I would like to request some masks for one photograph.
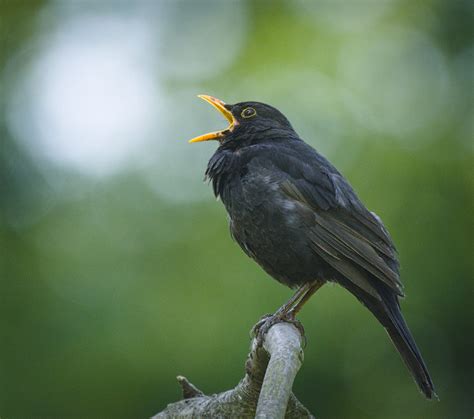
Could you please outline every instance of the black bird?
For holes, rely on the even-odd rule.
[[[252,258],[270,275],[278,281],[297,290],[293,297],[275,313],[274,318],[292,319],[316,290],[328,281],[338,282],[370,310],[386,330],[419,387],[428,399],[436,397],[431,378],[417,346],[401,313],[399,299],[404,296],[399,275],[399,264],[395,247],[380,218],[364,206],[348,182],[330,162],[300,138],[286,117],[274,107],[258,102],[244,102],[230,105],[208,95],[199,95],[220,111],[230,124],[227,129],[210,133],[194,138],[190,142],[218,140],[219,147],[208,163],[205,177],[211,181],[215,195],[222,200],[229,215],[231,234],[246,254]]]

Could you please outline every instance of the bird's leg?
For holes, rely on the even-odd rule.
[[[316,281],[312,283],[311,283],[302,297],[291,309],[288,313],[289,318],[295,318],[296,314],[301,310],[304,305],[309,299],[324,283],[325,282],[320,281]]]
[[[301,285],[291,298],[282,306],[274,313],[274,316],[281,317],[285,317],[291,310],[292,312],[293,307],[297,305],[299,300],[304,297],[311,288],[311,284],[308,283]]]
[[[312,291],[316,283],[307,283],[300,286],[293,296],[273,314],[268,314],[262,317],[257,324],[253,327],[252,332],[257,338],[257,341],[260,346],[263,342],[263,338],[270,328],[270,327],[279,322],[286,321],[295,325],[300,331],[304,339],[304,329],[302,325],[294,316],[301,308],[304,303],[316,290]],[[298,308],[296,312],[294,308]]]

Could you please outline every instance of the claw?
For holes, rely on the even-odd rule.
[[[251,334],[256,338],[257,344],[259,347],[263,346],[264,339],[270,328],[274,325],[278,323],[285,322],[292,324],[298,329],[302,337],[303,341],[303,346],[306,346],[306,342],[307,342],[304,328],[301,322],[295,318],[294,313],[290,312],[284,314],[278,312],[274,314],[267,314],[262,317],[252,329]]]

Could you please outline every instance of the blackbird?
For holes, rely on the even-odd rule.
[[[219,111],[231,123],[225,130],[213,132],[193,138],[190,143],[217,139],[219,146],[209,161],[205,175],[212,183],[214,194],[221,199],[228,213],[231,235],[247,255],[256,261],[268,274],[281,283],[297,290],[293,297],[275,313],[272,319],[292,320],[309,298],[327,281],[335,282],[343,286],[371,311],[386,330],[423,394],[430,399],[436,397],[432,380],[418,348],[401,313],[399,298],[404,296],[399,275],[399,264],[395,247],[381,219],[365,207],[348,182],[330,162],[300,138],[286,117],[274,107],[258,102],[243,102],[230,105],[209,95],[199,95]]]

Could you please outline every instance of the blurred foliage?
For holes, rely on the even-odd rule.
[[[326,285],[306,306],[301,316],[308,338],[304,364],[294,387],[299,399],[318,416],[330,418],[468,418],[473,414],[472,263],[472,17],[472,1],[394,1],[374,22],[364,23],[364,10],[372,7],[369,0],[356,1],[352,9],[328,2],[229,2],[226,7],[244,9],[241,43],[229,65],[214,74],[184,81],[174,72],[159,81],[167,97],[162,126],[157,124],[152,140],[179,144],[158,172],[143,173],[139,166],[122,168],[110,176],[98,178],[38,159],[34,148],[20,142],[11,126],[12,108],[21,79],[34,63],[38,42],[62,17],[58,10],[68,2],[2,0],[0,4],[0,195],[0,415],[4,418],[31,417],[57,418],[76,417],[148,417],[180,397],[175,375],[184,374],[208,394],[233,387],[241,377],[249,342],[248,331],[261,315],[273,311],[291,295],[289,290],[271,280],[229,238],[225,213],[206,185],[192,184],[193,199],[186,200],[186,168],[193,158],[192,179],[200,179],[214,146],[184,146],[186,139],[212,128],[210,109],[202,108],[190,93],[210,93],[228,100],[266,99],[286,113],[303,136],[342,169],[368,206],[383,218],[398,245],[407,297],[402,308],[432,373],[441,402],[427,402],[419,393],[381,327],[359,303],[342,289]],[[373,72],[364,86],[353,68],[340,67],[356,38],[363,51],[380,34],[399,27],[420,31],[431,43],[399,63],[402,72],[418,60],[427,73],[418,75],[410,89],[416,93],[414,108],[402,109],[404,100],[379,111],[386,90],[395,96],[403,89],[390,87],[401,73],[379,78],[384,63],[369,54],[366,68]],[[178,13],[167,15],[178,39],[185,31],[191,38],[207,28],[193,24],[195,16],[213,21],[210,2],[179,2]],[[437,77],[422,61],[428,50],[441,59],[449,82],[438,98],[424,83]],[[201,60],[218,62],[221,57],[196,57],[172,44],[176,51],[150,50],[158,66],[189,59],[190,68]],[[331,94],[344,87],[356,94],[346,100],[358,109],[373,106],[371,121],[334,103]],[[102,14],[123,6],[121,2],[82,3],[74,13]],[[395,116],[426,119],[422,128],[393,127]],[[321,90],[313,91],[312,70],[319,81],[330,80]],[[219,42],[224,57],[229,40],[224,32]],[[145,144],[143,154],[159,153],[153,146]],[[380,118],[388,118],[389,130],[380,127]],[[35,91],[26,91],[26,98],[35,96]],[[185,9],[187,21],[179,21]],[[203,119],[192,120],[190,112]]]

